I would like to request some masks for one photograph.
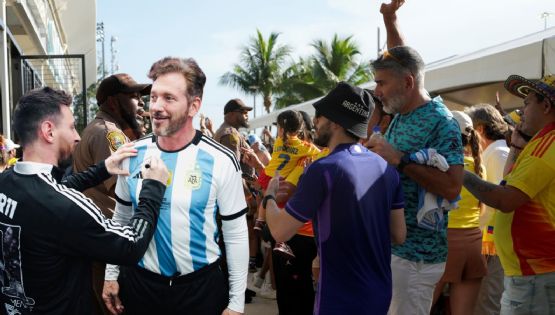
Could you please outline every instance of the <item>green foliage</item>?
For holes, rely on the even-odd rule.
[[[262,94],[266,111],[269,113],[272,105],[272,96],[278,90],[281,77],[281,68],[292,50],[286,45],[279,45],[278,42],[279,33],[271,33],[266,40],[258,29],[256,36],[250,38],[248,45],[243,47],[242,49],[239,63],[234,65],[233,70],[224,74],[220,79],[220,84],[231,86],[247,94],[254,95]]]
[[[285,64],[286,59],[290,56],[291,50],[288,45],[278,45],[277,40],[280,33],[272,33],[266,40],[258,29],[256,36],[251,38],[248,44],[242,48],[239,63],[234,65],[233,70],[224,74],[220,79],[220,84],[231,86],[248,95],[256,95],[263,94],[265,110],[269,113],[273,102],[277,109],[310,100],[323,95],[335,87],[338,82],[345,81],[355,85],[366,83],[372,79],[369,61],[360,61],[361,55],[358,45],[353,41],[352,36],[342,38],[335,34],[330,42],[320,39],[314,40],[311,44],[315,51],[312,55],[306,58],[300,58],[296,61],[291,61],[289,65]]]
[[[357,44],[352,39],[352,35],[341,39],[336,33],[330,43],[320,39],[315,40],[311,45],[316,52],[307,59],[300,58],[286,69],[283,74],[281,88],[276,98],[276,108],[282,108],[293,104],[297,104],[323,95],[335,87],[338,82],[345,81],[355,85],[359,85],[367,82],[372,79],[369,62],[359,62],[358,59],[361,54]]]

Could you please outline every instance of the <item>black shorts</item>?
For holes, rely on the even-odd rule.
[[[157,314],[185,314],[220,315],[229,303],[229,295],[227,282],[220,267],[220,262],[218,261],[192,273],[176,277],[166,277],[139,267],[126,267],[122,266],[118,280],[120,287],[120,295],[124,309],[124,314],[128,315]]]

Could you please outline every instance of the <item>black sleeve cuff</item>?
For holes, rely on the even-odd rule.
[[[223,215],[221,215],[221,219],[225,221],[229,221],[238,218],[247,213],[248,208],[246,208],[234,214],[225,216]]]
[[[125,206],[132,206],[132,202],[128,201],[126,201],[122,199],[116,194],[115,193],[115,198],[117,202]]]

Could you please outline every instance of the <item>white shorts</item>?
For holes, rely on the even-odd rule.
[[[403,315],[407,314],[420,315],[429,315],[432,306],[433,294],[436,285],[443,275],[445,268],[445,262],[434,264],[428,264],[421,262],[414,262],[392,255],[391,263],[393,291],[391,303],[388,314],[391,315]]]

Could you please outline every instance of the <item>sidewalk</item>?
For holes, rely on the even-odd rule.
[[[271,300],[263,298],[258,297],[254,297],[252,303],[245,305],[245,315],[278,315],[277,304],[276,300]]]
[[[256,288],[252,283],[253,279],[253,274],[249,273],[248,277],[247,286],[249,289],[253,290],[258,294],[253,299],[251,303],[245,305],[245,315],[278,315],[277,302],[275,299],[268,299],[260,297],[260,289]]]

